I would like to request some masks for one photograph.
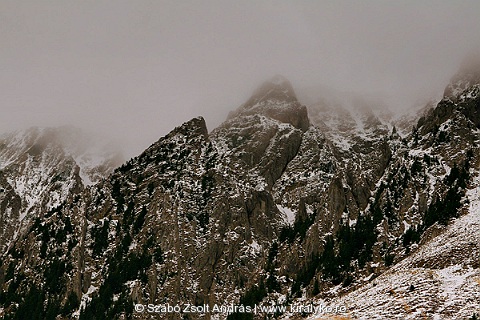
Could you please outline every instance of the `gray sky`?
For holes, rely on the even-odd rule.
[[[113,136],[123,141],[127,156],[136,155],[174,127],[198,115],[204,115],[210,130],[219,125],[231,111],[245,101],[258,84],[277,73],[289,78],[294,87],[328,86],[340,90],[387,94],[393,97],[397,106],[408,106],[423,92],[428,95],[441,93],[468,50],[480,47],[480,1],[372,1],[141,1],[102,1],[98,0],[54,1],[0,0],[0,133],[36,124],[41,126],[71,124],[93,131]]]

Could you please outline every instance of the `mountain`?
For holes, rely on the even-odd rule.
[[[84,148],[76,149],[57,142],[67,134],[28,133],[34,138],[7,138],[0,148],[2,162],[0,203],[4,241],[0,270],[0,314],[4,319],[45,318],[69,319],[150,318],[150,313],[137,311],[158,304],[159,319],[243,319],[324,317],[379,318],[436,318],[471,317],[479,305],[478,199],[479,143],[479,83],[470,79],[469,86],[454,96],[448,95],[416,121],[411,131],[400,136],[388,116],[383,115],[367,101],[356,101],[356,108],[322,101],[305,106],[299,102],[291,84],[283,76],[276,76],[260,86],[246,102],[231,113],[224,123],[210,132],[201,116],[188,121],[154,143],[141,154],[112,170],[115,157],[103,156],[104,161],[89,161]],[[341,312],[327,315],[301,306],[345,306]],[[166,312],[161,307],[191,305],[189,310]],[[244,312],[255,306],[271,306],[284,309],[271,310],[255,309],[255,314]],[[452,83],[463,77],[457,74]]]
[[[0,245],[2,254],[9,241],[13,241],[22,228],[36,218],[42,216],[48,211],[60,205],[71,195],[80,194],[84,187],[95,183],[112,172],[114,168],[123,163],[123,157],[118,149],[104,144],[78,129],[73,127],[43,128],[34,127],[27,130],[10,133],[0,137],[0,187],[3,194],[0,199],[2,208],[1,214]]]

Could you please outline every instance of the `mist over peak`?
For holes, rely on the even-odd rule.
[[[451,78],[450,83],[446,87],[444,93],[444,97],[449,98],[455,99],[458,95],[460,93],[466,89],[476,84],[480,84],[480,52],[473,52],[466,56],[463,60],[460,67],[458,72]]]
[[[285,102],[293,102],[297,101],[296,95],[293,88],[291,84],[284,76],[276,75],[269,80],[265,81],[259,88],[255,90],[251,98],[245,103],[244,107],[247,108],[251,107],[256,104],[265,101],[271,100]]]
[[[463,59],[461,63],[459,72],[468,73],[480,73],[480,49],[478,50],[473,50],[467,54],[466,55]]]

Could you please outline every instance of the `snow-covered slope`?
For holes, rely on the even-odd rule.
[[[391,129],[391,121],[392,116],[385,105],[378,101],[371,101],[367,99],[353,96],[349,97],[324,99],[308,105],[309,118],[311,119],[312,123],[321,128],[333,143],[342,151],[349,151],[358,141],[368,141],[378,139],[379,136],[388,134]]]
[[[3,201],[5,205],[1,212],[0,243],[1,248],[10,243],[28,222],[24,223],[24,219],[31,221],[63,203],[71,194],[79,194],[85,186],[90,185],[111,173],[113,169],[123,162],[121,154],[117,149],[103,145],[82,131],[73,127],[41,128],[34,127],[27,130],[15,132],[3,135],[0,139],[0,188],[11,191],[3,196]]]
[[[77,128],[65,126],[64,127],[48,128],[44,128],[34,127],[24,131],[19,131],[6,134],[0,137],[0,170],[7,170],[10,165],[17,164],[30,156],[31,158],[45,151],[55,153],[59,153],[59,156],[73,159],[79,168],[79,174],[84,185],[92,185],[107,175],[116,167],[123,163],[124,160],[120,149],[104,139],[100,139]]]

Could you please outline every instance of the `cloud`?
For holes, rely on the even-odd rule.
[[[68,123],[120,138],[130,156],[137,154],[150,144],[182,122],[199,115],[205,116],[210,130],[221,123],[228,113],[246,100],[256,86],[274,74],[281,74],[290,79],[294,87],[331,87],[337,90],[389,95],[396,107],[407,107],[423,95],[440,94],[467,52],[480,45],[478,36],[480,1],[445,2],[433,1],[295,1],[228,2],[222,1],[146,1],[46,1],[3,1],[0,5],[0,132],[32,125],[60,125]]]

